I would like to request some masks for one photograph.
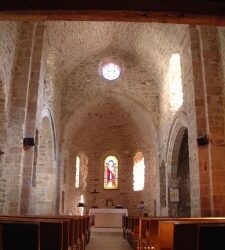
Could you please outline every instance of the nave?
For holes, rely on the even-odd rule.
[[[130,250],[132,249],[129,245],[127,241],[122,237],[122,233],[103,232],[91,232],[91,238],[89,243],[86,248],[86,250],[97,250],[101,249],[116,250]]]

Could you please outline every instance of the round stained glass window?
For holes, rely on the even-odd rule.
[[[115,63],[110,62],[108,63],[107,63],[103,65],[102,66],[102,70],[101,68],[102,74],[102,76],[106,79],[112,81],[118,79],[121,73],[121,69],[119,65]]]

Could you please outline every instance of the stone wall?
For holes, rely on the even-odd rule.
[[[177,122],[183,124],[180,126],[186,127],[188,131],[189,150],[190,154],[189,158],[191,189],[191,203],[192,215],[196,216],[200,214],[200,204],[196,202],[199,200],[198,170],[198,159],[196,155],[197,145],[196,140],[196,119],[194,87],[192,68],[192,60],[190,38],[189,28],[187,26],[185,31],[176,36],[176,45],[171,48],[169,56],[167,58],[167,74],[165,74],[164,80],[161,86],[160,112],[161,116],[160,123],[161,124],[160,129],[161,157],[161,161],[165,160],[167,171],[167,185],[169,185],[169,179],[173,170],[172,161],[172,153],[175,149],[179,153],[179,146],[172,143],[176,136],[179,131],[175,125]],[[183,104],[179,109],[175,110],[171,109],[170,97],[171,99],[169,86],[170,84],[169,59],[175,53],[180,54],[181,70],[181,77],[183,96]],[[161,213],[166,214],[166,210],[165,207]]]
[[[153,78],[146,72],[144,68],[139,66],[134,56],[127,54],[123,51],[112,49],[95,55],[91,59],[83,61],[80,66],[75,68],[62,89],[62,130],[63,140],[62,153],[66,159],[62,164],[67,173],[67,183],[64,183],[65,199],[65,212],[77,211],[76,206],[80,198],[81,194],[84,194],[88,207],[93,206],[94,196],[91,192],[95,189],[100,193],[96,195],[96,202],[99,207],[106,207],[106,199],[113,199],[114,205],[121,204],[129,208],[130,214],[137,214],[137,204],[143,199],[148,203],[150,215],[155,215],[155,202],[156,198],[154,190],[156,190],[156,176],[158,160],[156,156],[157,154],[157,136],[155,128],[158,126],[158,108],[159,96],[157,86],[154,82]],[[120,174],[120,184],[119,191],[109,191],[103,190],[103,167],[104,157],[115,152],[119,159],[121,171]],[[106,58],[115,58],[120,60],[124,66],[122,76],[117,81],[110,83],[103,79],[98,72],[99,63]],[[146,164],[145,191],[133,192],[133,158],[136,152],[141,149],[144,154]],[[75,190],[74,185],[74,171],[75,157],[80,151],[87,156],[88,162],[88,167],[87,188]],[[98,129],[96,124],[100,124]],[[61,176],[66,175],[62,172]],[[133,137],[132,141],[128,141]],[[140,133],[139,137],[136,136]]]
[[[83,194],[87,205],[87,209],[93,206],[106,207],[106,200],[112,198],[114,205],[123,205],[129,209],[130,214],[138,214],[137,205],[143,198],[149,207],[149,213],[154,216],[154,201],[156,197],[154,194],[155,187],[156,167],[156,163],[154,147],[154,136],[150,132],[143,137],[138,127],[131,118],[129,113],[124,110],[120,103],[111,97],[107,96],[95,103],[90,110],[78,110],[82,113],[84,121],[78,126],[72,121],[72,128],[67,127],[67,134],[70,130],[70,140],[66,142],[66,154],[64,162],[64,167],[66,171],[65,194],[66,192],[66,206],[67,212],[78,212],[76,208],[81,195]],[[109,155],[115,155],[119,161],[119,190],[104,190],[103,187],[104,180],[103,179],[104,159]],[[145,175],[145,189],[142,191],[133,192],[133,157],[137,151],[142,151],[145,158],[145,164],[146,168]],[[74,179],[75,177],[74,172],[76,156],[80,154],[85,155],[87,166],[86,188],[82,187],[78,189],[75,188]],[[99,193],[93,194],[94,188]],[[138,122],[147,122],[142,119]],[[80,119],[76,115],[74,119]],[[83,171],[81,165],[81,172]]]
[[[183,133],[187,128],[188,138],[191,215],[223,215],[225,206],[224,185],[224,133],[225,93],[224,89],[225,69],[225,28],[178,25],[114,23],[52,22],[43,23],[23,22],[0,22],[1,37],[0,42],[1,63],[0,68],[0,149],[6,153],[0,157],[0,212],[20,213],[74,213],[79,212],[76,206],[83,193],[88,208],[94,205],[105,208],[107,199],[112,199],[115,204],[123,205],[129,209],[130,214],[137,215],[137,204],[143,199],[148,205],[150,215],[168,215],[168,187],[172,185],[176,186],[179,154]],[[103,190],[103,163],[107,154],[115,154],[119,160],[119,190]],[[181,81],[183,93],[183,104],[176,109],[172,108],[171,97],[178,90],[171,90],[171,79],[176,80],[171,71],[170,59],[175,54],[179,55],[181,62]],[[142,152],[145,159],[145,187],[143,191],[133,192],[133,158],[136,152]],[[99,65],[103,59],[120,60],[122,67],[122,73],[119,79],[114,82],[105,81],[99,73]],[[74,188],[74,172],[76,155],[81,157],[81,188]],[[35,149],[23,150],[23,137],[33,137],[37,134],[38,144]],[[209,137],[209,145],[205,147],[197,147],[196,138],[205,134]],[[92,194],[95,189],[98,194]]]
[[[40,134],[39,139],[38,154],[36,172],[36,191],[35,189],[36,194],[35,207],[34,209],[36,214],[56,214],[56,196],[57,192],[56,185],[56,163],[54,158],[55,156],[55,148],[54,135],[52,129],[51,121],[47,114],[44,114],[41,126]]]
[[[225,98],[225,28],[223,27],[218,27],[219,38],[220,42],[220,46],[221,60],[222,71],[223,79],[223,84],[224,100]],[[224,104],[224,114],[225,112],[225,102]]]
[[[209,139],[208,154],[209,158],[208,163],[205,167],[208,173],[210,205],[212,215],[220,216],[224,214],[225,204],[224,185],[223,178],[225,173],[224,162],[225,148],[224,133],[224,91],[223,93],[224,83],[222,69],[222,63],[218,30],[216,27],[200,27],[201,41],[202,61],[204,76],[204,84],[206,96],[205,103],[207,113],[206,117],[207,131]],[[200,179],[200,183],[204,183],[207,176],[203,176],[205,177]]]
[[[14,66],[16,51],[18,32],[20,22],[11,22],[1,21],[0,24],[1,36],[0,43],[0,47],[1,61],[0,65],[1,71],[1,80],[3,84],[3,89],[5,97],[6,103],[6,110],[8,111],[9,106],[10,102],[10,86],[12,79],[14,70]]]
[[[11,83],[13,75],[14,68],[14,64],[16,52],[16,44],[17,40],[19,23],[13,22],[5,22],[1,21],[0,24],[1,35],[0,40],[0,53],[1,57],[0,68],[0,150],[3,154],[0,153],[0,197],[0,213],[5,212],[6,186],[6,175],[4,178],[4,169],[7,165],[8,161],[6,157],[7,145],[7,130],[9,114],[10,107],[11,89]]]
[[[40,74],[37,105],[36,122],[36,129],[38,132],[38,143],[36,151],[36,161],[37,165],[33,172],[34,186],[33,184],[31,199],[33,200],[33,204],[30,208],[30,213],[54,213],[52,214],[58,213],[59,207],[60,186],[61,182],[60,169],[60,158],[59,154],[60,142],[60,135],[61,95],[60,97],[61,90],[59,84],[51,79],[51,71],[48,64],[49,62],[48,58],[51,47],[48,41],[48,34],[45,29],[43,40],[43,45],[41,61]],[[49,178],[49,185],[52,191],[51,199],[47,197],[47,190],[41,185],[35,185],[38,177],[40,183],[41,175],[45,175],[48,180]],[[48,165],[48,169],[49,171],[41,173],[40,169],[38,170],[40,164]],[[43,128],[43,124],[47,124],[42,119],[48,120],[49,126],[48,132],[46,136],[46,129]],[[52,157],[48,158],[45,152],[49,146],[52,150],[51,153]],[[40,145],[41,141],[48,138],[48,143],[45,142]],[[39,203],[39,206],[35,206]],[[43,169],[42,165],[41,169]]]

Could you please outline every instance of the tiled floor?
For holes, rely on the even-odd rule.
[[[122,238],[122,234],[120,233],[115,233],[107,232],[103,233],[99,232],[92,232],[90,241],[87,247],[86,246],[86,250],[105,250],[103,249],[112,250],[132,250],[127,242],[127,241]]]

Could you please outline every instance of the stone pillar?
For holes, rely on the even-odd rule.
[[[37,82],[38,68],[40,68],[40,63],[37,58],[39,58],[35,50],[38,50],[37,43],[40,32],[36,30],[36,24],[32,22],[22,22],[21,25],[18,37],[17,52],[14,75],[12,82],[11,108],[8,128],[7,153],[7,161],[8,163],[3,174],[7,177],[7,202],[5,212],[12,214],[18,214],[20,210],[21,196],[21,184],[23,183],[23,179],[21,179],[23,173],[28,173],[26,167],[24,172],[23,169],[23,164],[30,164],[30,161],[25,161],[23,144],[23,138],[28,134],[25,134],[28,126],[26,123],[27,119],[31,119],[31,124],[33,124],[33,117],[30,113],[34,112],[35,108],[34,104],[37,99]]]
[[[37,104],[38,90],[40,78],[42,49],[43,42],[44,28],[44,24],[36,24],[34,28],[33,42],[32,47],[32,53],[30,67],[30,73],[28,93],[26,107],[27,105],[25,120],[25,129],[24,133],[25,137],[31,137],[37,139],[35,135],[36,133],[35,129],[36,127],[36,120]],[[34,147],[30,148],[30,149],[23,151],[22,164],[21,192],[21,196],[20,212],[22,214],[26,214],[29,212],[30,202],[30,198],[32,183],[33,167]]]
[[[207,124],[206,111],[204,83],[202,63],[200,38],[199,29],[195,27],[191,26],[190,29],[190,36],[191,46],[192,62],[194,85],[194,94],[196,113],[197,137],[199,137],[207,134],[207,129],[206,122]],[[209,161],[209,146],[203,146],[199,147],[198,146],[199,167],[200,196],[201,208],[201,216],[211,216],[211,206],[210,202],[211,198],[210,184]]]
[[[225,166],[224,168],[225,154],[224,125],[223,101],[221,65],[218,36],[218,31],[216,27],[202,27],[196,28],[192,27],[190,30],[191,36],[191,47],[193,62],[193,68],[195,91],[195,98],[197,117],[196,121],[197,125],[198,136],[204,135],[208,135],[209,139],[209,145],[198,147],[199,161],[200,183],[200,192],[202,216],[214,215],[215,216],[224,215],[225,211],[225,197],[224,193],[225,185]]]
[[[7,137],[6,128],[7,125],[6,112],[5,108],[6,104],[3,87],[3,84],[0,78],[0,214],[3,213],[4,213],[4,207],[6,195],[6,179],[3,175],[3,173],[5,166],[6,162],[5,162],[6,142]]]

